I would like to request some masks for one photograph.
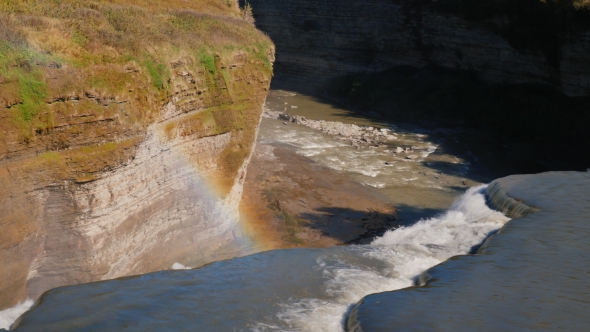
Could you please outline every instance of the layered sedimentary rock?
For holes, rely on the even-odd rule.
[[[283,80],[306,81],[316,83],[347,74],[359,72],[374,72],[397,66],[408,65],[418,67],[434,64],[449,68],[471,70],[482,80],[489,83],[521,83],[525,82],[548,83],[560,89],[569,95],[588,95],[590,91],[590,65],[587,59],[590,49],[590,32],[570,26],[560,37],[561,28],[555,28],[555,33],[550,33],[552,22],[548,19],[536,25],[518,27],[518,21],[506,33],[516,35],[522,34],[525,44],[534,38],[541,39],[541,49],[526,46],[520,47],[499,32],[511,23],[510,18],[501,12],[485,20],[467,20],[461,16],[435,10],[428,2],[396,0],[377,0],[363,1],[355,0],[335,1],[251,0],[257,26],[270,35],[277,45],[276,77]],[[534,3],[530,3],[531,8],[529,16],[543,15],[535,11]],[[553,44],[555,38],[562,38],[565,42]]]
[[[11,306],[26,297],[36,298],[47,289],[65,285],[106,279],[170,268],[175,261],[194,266],[238,254],[247,244],[237,224],[237,211],[246,170],[272,73],[273,48],[269,39],[241,19],[236,4],[214,5],[213,15],[197,13],[203,2],[177,12],[157,12],[156,17],[140,0],[135,7],[126,8],[120,5],[77,2],[62,3],[53,13],[65,12],[67,17],[44,17],[40,8],[28,8],[28,16],[23,18],[19,9],[1,14],[6,25],[0,24],[0,48],[6,57],[0,59],[0,238],[0,309]],[[192,49],[177,35],[188,34],[213,27],[218,44],[205,42],[200,49]],[[96,36],[82,30],[70,31],[77,14],[87,21],[96,20],[101,33]],[[145,19],[151,25],[141,26],[147,31],[145,36],[126,36],[145,32],[128,26],[135,23],[128,17]],[[127,46],[108,43],[124,43],[134,39],[137,44],[129,48],[135,55],[127,55]],[[120,17],[130,25],[118,27],[113,17]],[[49,1],[35,6],[57,6]],[[158,34],[178,39],[172,43]],[[31,28],[31,24],[43,27],[48,30]],[[234,36],[242,33],[243,42]]]

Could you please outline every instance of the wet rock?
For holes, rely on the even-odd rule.
[[[397,154],[405,152],[403,148],[399,147],[397,147],[395,153],[399,153]]]
[[[406,156],[406,160],[407,159],[413,160],[418,158],[418,156],[416,155],[410,155]]]
[[[279,119],[279,115],[282,113],[269,110],[265,110],[263,113],[263,118],[275,119]]]
[[[393,140],[398,138],[393,135],[386,135],[390,130],[386,128],[364,127],[358,126],[354,124],[347,124],[339,122],[334,122],[322,120],[315,120],[307,119],[302,116],[294,116],[281,112],[275,112],[265,108],[265,110],[262,117],[267,118],[283,120],[288,123],[300,124],[306,126],[315,130],[319,130],[330,135],[338,136],[342,136],[351,141],[351,145],[358,144],[365,144],[369,145],[374,144],[384,144],[383,140]]]

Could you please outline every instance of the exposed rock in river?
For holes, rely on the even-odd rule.
[[[389,135],[390,129],[385,128],[377,129],[367,126],[361,126],[334,121],[316,120],[308,119],[302,116],[294,116],[284,113],[267,110],[265,110],[262,117],[273,119],[285,120],[289,122],[306,126],[313,129],[321,131],[329,135],[340,136],[339,140],[349,141],[351,145],[355,146],[366,145],[371,145],[374,147],[386,148],[386,145],[380,144],[393,139],[398,139],[393,135]]]

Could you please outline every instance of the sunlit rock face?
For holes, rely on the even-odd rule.
[[[171,137],[166,128],[175,121],[176,125],[190,127],[190,117],[208,110],[195,110],[182,115],[185,119],[168,120],[151,125],[144,134],[128,147],[131,152],[117,163],[112,170],[95,174],[97,178],[82,184],[74,180],[60,180],[45,174],[52,171],[39,168],[28,174],[23,167],[30,159],[4,164],[1,170],[3,200],[0,204],[4,232],[0,257],[4,264],[2,281],[4,301],[8,302],[18,294],[35,298],[45,290],[67,284],[100,280],[168,268],[177,261],[193,266],[236,255],[243,248],[230,246],[242,234],[237,227],[238,207],[250,149],[254,140],[264,97],[264,89],[269,86],[267,81],[259,84],[259,93],[252,96],[244,125],[250,127],[250,134],[245,135],[243,130],[233,130],[210,136],[200,136],[199,132]],[[222,155],[230,149],[249,149],[241,158],[234,161],[240,163],[234,172],[224,172]]]
[[[393,0],[298,1],[286,0],[273,1],[261,0],[251,0],[257,27],[270,35],[277,45],[277,80],[282,81],[304,81],[316,83],[351,73],[381,71],[392,67],[408,65],[418,67],[433,64],[454,69],[472,70],[481,80],[490,83],[521,83],[526,82],[547,83],[555,86],[569,95],[588,95],[590,91],[590,65],[586,59],[590,46],[590,32],[576,27],[567,30],[566,34],[559,36],[563,31],[546,21],[528,30],[520,21],[508,18],[514,13],[489,14],[480,12],[470,16],[484,18],[468,20],[450,10],[437,10],[437,5],[444,6],[446,2],[426,2]],[[550,37],[541,38],[541,33],[555,31]],[[535,37],[539,39],[538,45],[531,46]],[[534,37],[526,34],[536,30]],[[507,35],[515,37],[508,41]]]
[[[23,60],[27,68],[0,63],[0,238],[0,309],[10,307],[27,298],[36,299],[42,292],[55,287],[168,269],[177,262],[191,267],[249,252],[251,244],[242,235],[237,219],[245,172],[255,140],[264,103],[271,79],[274,48],[270,40],[241,18],[237,5],[221,6],[215,1],[185,5],[182,12],[154,10],[140,1],[130,10],[114,4],[91,4],[90,9],[82,2],[63,4],[62,9],[79,11],[95,20],[105,19],[104,13],[116,11],[118,15],[140,17],[159,29],[153,29],[138,41],[137,58],[125,56],[125,47],[95,47],[104,35],[88,36],[87,48],[80,51],[91,59],[84,63],[75,62],[79,53],[65,53],[62,58],[47,60],[44,49],[52,49],[56,55],[72,42],[68,38],[59,50],[44,39],[43,30],[32,30],[19,41],[5,40],[8,28],[0,23],[0,46],[14,53],[33,54],[32,58]],[[157,34],[173,35],[196,29],[196,41],[181,40],[182,44],[201,43],[199,26],[171,26],[178,19],[202,21],[226,30],[216,32],[214,41],[196,50],[181,48],[178,39],[168,41]],[[25,113],[27,102],[22,78],[27,74],[42,91],[33,112]],[[41,17],[37,20],[21,20],[19,25],[51,23],[55,33],[68,35],[71,26],[60,22],[61,16],[52,20]],[[105,29],[131,29],[127,26],[111,28],[109,21],[101,25]],[[136,38],[130,35],[141,30],[130,30],[125,38]],[[34,6],[52,6],[48,2]],[[33,7],[30,15],[38,14]]]

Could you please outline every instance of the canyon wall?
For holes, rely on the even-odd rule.
[[[485,18],[468,19],[449,10],[437,10],[437,3],[462,8],[456,1],[367,0],[322,1],[302,0],[250,0],[257,26],[275,41],[277,48],[276,72],[279,83],[294,82],[321,83],[329,79],[352,73],[381,71],[396,66],[408,66],[421,67],[432,64],[454,69],[471,70],[483,81],[489,83],[517,83],[530,82],[551,84],[571,96],[590,95],[590,63],[586,60],[590,51],[590,31],[577,27],[573,18],[564,17],[564,23],[554,23],[551,16],[542,16],[553,11],[539,7],[547,5],[543,2],[522,4],[522,16],[534,23],[519,21],[519,17],[500,10],[494,14],[493,3],[487,9],[485,2],[473,16]],[[474,2],[466,2],[464,7],[475,7]],[[507,4],[511,8],[519,6]]]
[[[263,105],[272,75],[274,48],[270,40],[242,18],[236,3],[211,1],[188,4],[173,1],[162,7],[137,0],[134,7],[125,7],[125,2],[105,4],[89,1],[31,4],[17,0],[11,4],[0,5],[0,236],[0,310],[27,298],[35,298],[48,289],[64,285],[101,280],[170,268],[174,262],[195,266],[247,252],[249,244],[238,226],[238,208],[247,166],[256,136]]]

